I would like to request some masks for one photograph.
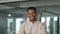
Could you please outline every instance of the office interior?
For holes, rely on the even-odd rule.
[[[21,24],[28,20],[29,20],[27,16],[27,8],[30,7],[36,7],[38,15],[37,16],[37,20],[38,20],[45,24],[46,26],[46,28],[47,34],[60,34],[60,0],[0,0],[0,34],[18,34]]]

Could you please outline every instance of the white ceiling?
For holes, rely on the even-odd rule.
[[[24,2],[26,1],[22,2],[21,1],[23,0],[20,0],[20,2],[18,2],[14,3],[16,2],[12,3],[7,3],[7,4],[20,7],[20,8],[24,8],[32,6],[38,7],[41,6],[54,6],[52,5],[56,6],[54,5],[60,5],[60,0],[51,0],[47,1],[49,0],[40,1],[42,0],[38,1],[30,1]],[[7,0],[9,1],[14,2],[12,1],[17,1],[19,0]],[[4,1],[2,0],[0,0],[0,2],[5,3],[1,1]],[[4,0],[5,2],[6,0]],[[3,6],[5,6],[4,4]],[[7,5],[6,7],[8,7]],[[11,7],[10,5],[9,7]]]
[[[0,3],[9,2],[21,1],[27,1],[25,0],[0,0]]]
[[[2,6],[0,9],[3,8],[4,9],[5,8],[6,9],[6,7],[10,8],[11,7],[27,8],[27,7],[30,7],[33,6],[33,7],[40,7],[40,6],[56,6],[56,5],[60,5],[60,0],[56,0],[54,1],[54,0],[51,1],[51,0],[48,1],[27,1],[27,2],[22,2],[20,1],[20,2],[14,2],[14,3],[6,3],[6,5],[5,4],[0,4]],[[5,7],[5,6],[7,6]],[[9,5],[10,5],[10,6]]]
[[[26,7],[35,6],[35,7],[42,6],[51,6],[56,5],[60,5],[60,0],[54,0],[56,1],[52,0],[53,1],[49,0],[51,1],[36,1],[24,2],[20,2],[20,7],[24,7],[22,8]]]
[[[0,10],[4,9],[2,10],[6,9],[10,9],[15,7],[5,6],[7,5],[1,5],[0,3]]]
[[[60,14],[60,0],[48,0],[50,1],[46,0],[47,1],[43,0],[44,1],[39,0],[41,1],[33,1],[21,2],[14,2],[12,3],[0,4],[0,10],[5,10],[6,11],[7,9],[8,12],[12,12],[17,14],[24,13],[22,14],[26,13],[26,9],[24,9],[32,6],[37,8],[39,12],[40,11],[45,10],[55,13]],[[15,9],[16,8],[18,9]],[[21,8],[22,8],[22,9],[21,10]]]

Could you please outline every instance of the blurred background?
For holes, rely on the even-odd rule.
[[[30,7],[36,7],[37,9],[38,14],[37,19],[41,21],[43,23],[45,23],[46,27],[47,34],[60,34],[59,31],[60,33],[60,0],[0,0],[0,34],[18,34],[20,25],[23,23],[27,20],[28,20],[27,13],[27,8]]]

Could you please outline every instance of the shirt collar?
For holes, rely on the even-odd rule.
[[[36,21],[33,23],[30,21],[27,22],[32,25],[39,23],[37,22],[39,21]]]

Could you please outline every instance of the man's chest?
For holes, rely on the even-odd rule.
[[[27,26],[26,24],[25,33],[28,34],[37,34],[41,32],[40,29],[41,29],[41,25],[39,24],[32,25],[28,24]]]

